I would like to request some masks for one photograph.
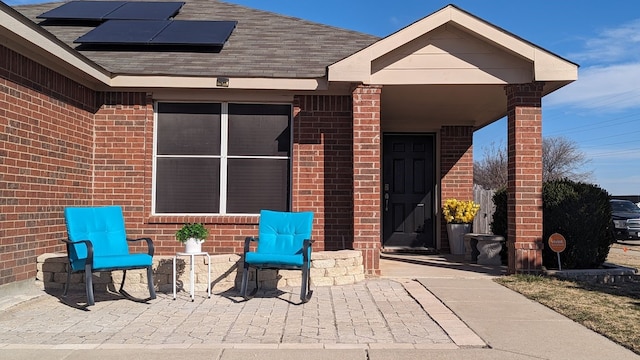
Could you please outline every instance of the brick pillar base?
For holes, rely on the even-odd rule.
[[[509,273],[521,273],[536,274],[541,273],[542,265],[542,258],[543,242],[532,242],[528,243],[520,242],[512,242],[510,241],[508,245],[509,255]]]
[[[357,250],[361,252],[363,257],[363,262],[365,273],[366,275],[377,276],[381,275],[380,268],[380,245],[371,243],[366,244],[359,242],[354,242],[354,250]],[[370,248],[366,248],[366,246],[370,246]]]

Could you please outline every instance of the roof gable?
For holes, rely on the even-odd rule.
[[[576,65],[451,5],[444,8],[385,38],[329,66],[329,81],[348,81],[382,85],[403,84],[479,84],[522,83],[534,81],[559,81],[565,84],[578,78]]]
[[[396,85],[405,84],[467,84],[471,83],[486,84],[523,83],[532,81],[531,62],[507,52],[458,29],[450,24],[445,24],[371,61],[371,74],[370,79],[371,83]]]

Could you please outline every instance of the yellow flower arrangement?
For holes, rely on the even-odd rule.
[[[473,201],[462,201],[455,199],[449,199],[445,201],[442,209],[442,213],[444,218],[447,223],[471,223],[479,210],[480,206]]]

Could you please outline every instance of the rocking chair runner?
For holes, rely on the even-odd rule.
[[[266,210],[261,210],[260,217],[258,238],[250,237],[245,238],[244,255],[244,268],[241,287],[241,295],[247,300],[254,296],[258,289],[258,274],[260,269],[293,269],[302,271],[302,280],[300,296],[302,303],[309,301],[313,293],[309,288],[310,277],[311,237],[314,212],[281,212]],[[255,276],[255,289],[247,296],[248,274],[251,267],[256,269]],[[257,242],[256,252],[249,251],[251,241]]]
[[[92,273],[102,271],[120,270],[124,271],[119,291],[123,296],[135,301],[144,302],[156,298],[153,279],[152,260],[154,248],[151,238],[127,239],[121,206],[108,206],[106,207],[69,207],[65,209],[65,218],[69,240],[63,239],[66,244],[69,263],[63,297],[67,295],[69,285],[72,272],[85,272],[85,281],[87,301],[87,305],[94,305]],[[131,296],[123,289],[127,270],[146,269],[150,297],[146,299],[141,299]],[[148,253],[129,253],[128,243],[145,240],[147,244]]]

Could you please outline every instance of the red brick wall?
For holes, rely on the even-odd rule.
[[[473,200],[473,149],[472,145],[473,137],[473,129],[469,126],[443,126],[440,132],[440,157],[441,179],[441,191],[440,198],[441,202],[451,198],[455,198],[459,200]],[[446,227],[446,223],[443,219],[441,222],[441,250],[446,251],[450,250]]]
[[[172,254],[184,247],[175,240],[174,233],[185,222],[204,222],[210,230],[210,237],[203,245],[203,249],[212,253],[241,253],[245,237],[256,233],[258,216],[209,216],[205,217],[151,216],[152,165],[153,151],[153,100],[150,94],[138,92],[116,92],[96,93],[4,47],[0,48],[0,174],[0,285],[36,277],[36,256],[43,253],[66,251],[60,239],[66,236],[63,214],[65,206],[122,205],[129,237],[149,236],[153,238],[158,256]],[[294,106],[294,133],[293,210],[314,210],[316,217],[314,232],[314,250],[333,250],[353,247],[353,154],[352,139],[354,132],[352,118],[352,96],[296,96]],[[379,234],[374,245],[363,241],[365,249],[370,252],[379,248]],[[359,171],[362,176],[371,171],[370,164]],[[377,260],[369,259],[372,268],[378,269]],[[358,157],[365,165],[372,159]],[[374,192],[363,182],[362,189]],[[361,132],[371,126],[364,123]]]
[[[353,247],[353,203],[352,112],[352,101],[350,96],[309,96],[296,96],[294,103],[294,168],[293,191],[293,208],[298,211],[311,210],[315,212],[314,233],[315,242],[312,247],[316,250],[335,250]]]
[[[152,153],[146,149],[152,149],[153,117],[153,102],[145,93],[133,92],[102,92],[97,94],[97,100],[101,107],[95,114],[95,147],[93,201],[94,206],[113,205],[122,206],[129,238],[136,238],[145,236],[153,238],[157,253],[162,255],[166,241],[155,237],[162,232],[147,225],[145,201],[150,201],[145,184],[151,181],[151,171],[146,171],[151,165]]]
[[[381,160],[380,100],[382,87],[372,86],[358,86],[353,92],[353,156],[354,220],[354,249],[362,251],[365,270],[368,275],[380,275],[380,268],[379,264],[381,241],[381,200],[380,196],[381,172],[380,166]]]
[[[508,229],[509,273],[536,273],[542,270],[542,217],[542,122],[541,103],[543,83],[534,83],[533,84],[511,85],[506,88],[508,111]]]
[[[94,100],[95,96],[92,91],[0,45],[0,285],[36,277],[36,256],[47,252],[64,251],[64,247],[60,239],[66,235],[62,208],[72,205],[88,205],[91,200],[92,136]]]
[[[204,221],[211,230],[210,239],[203,245],[205,250],[214,253],[241,253],[245,236],[255,234],[258,217],[210,217],[198,219],[182,217],[151,217],[152,146],[153,140],[153,102],[145,93],[96,93],[4,47],[0,48],[0,188],[0,285],[36,277],[36,256],[45,253],[66,251],[61,240],[67,236],[62,212],[65,206],[122,205],[129,237],[149,236],[154,239],[157,254],[172,254],[183,249],[183,245],[174,240],[174,232],[186,221]]]

